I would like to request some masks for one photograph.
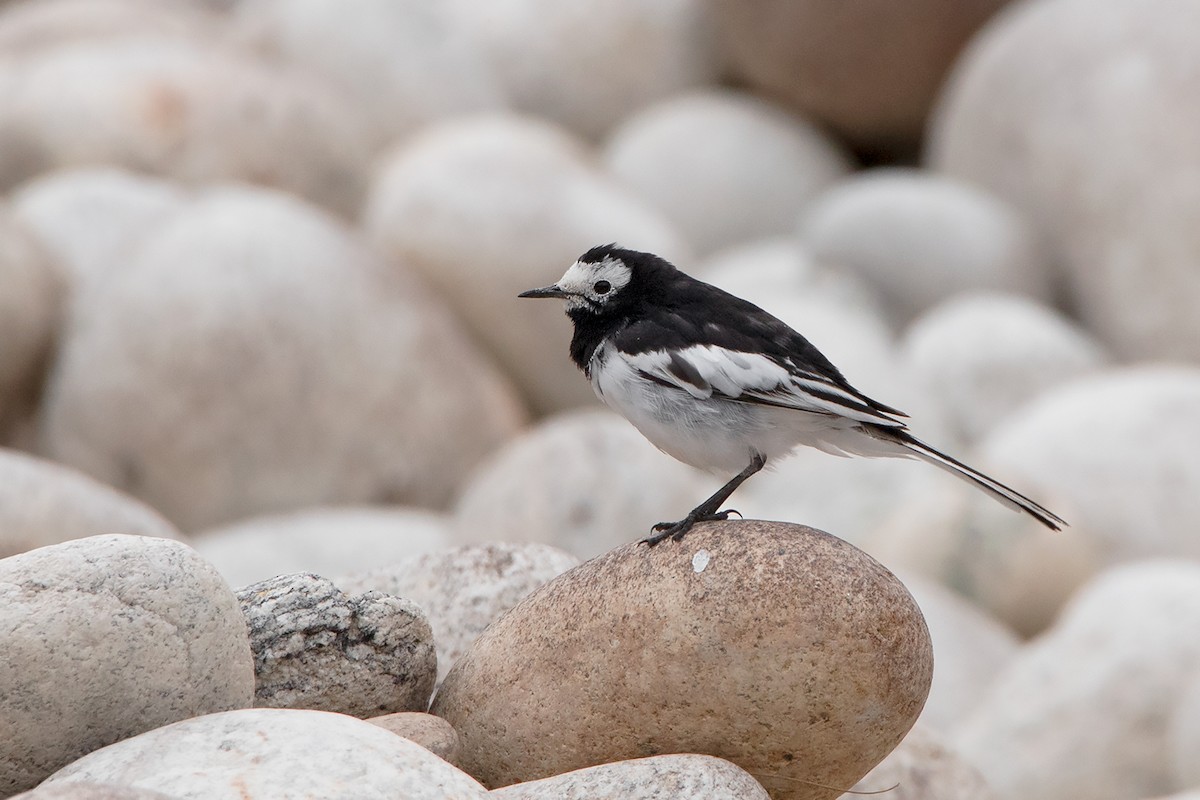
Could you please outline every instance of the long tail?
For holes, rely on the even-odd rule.
[[[1039,504],[1009,487],[920,441],[903,429],[862,426],[873,437],[897,444],[917,457],[981,489],[1003,504],[1015,510],[1027,513],[1049,529],[1057,531],[1068,524],[1063,519]]]

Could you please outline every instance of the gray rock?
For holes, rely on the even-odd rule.
[[[602,157],[610,172],[665,214],[701,255],[749,240],[791,232],[798,214],[816,195],[850,170],[850,160],[843,150],[819,128],[749,94],[727,90],[711,90],[668,98],[625,119],[607,142]]]
[[[1200,128],[1200,106],[1193,101],[1200,73],[1193,33],[1200,25],[1200,5],[1172,0],[1151,0],[1135,3],[1054,0],[1016,4],[976,38],[958,63],[930,125],[929,161],[937,168],[977,184],[1001,196],[1036,221],[1069,275],[1071,300],[1090,329],[1124,358],[1200,359],[1200,285],[1195,266],[1200,254],[1200,192],[1200,152],[1193,133]]]
[[[452,533],[458,542],[537,541],[558,547],[586,560],[630,540],[630,531],[648,530],[657,521],[677,519],[719,487],[717,480],[658,451],[634,427],[611,411],[585,411],[568,412],[548,419],[492,454],[474,473],[457,500]]]
[[[486,56],[464,30],[455,4],[384,0],[360,0],[350,5],[324,3],[319,0],[262,0],[240,4],[232,15],[233,37],[266,56],[295,65],[325,80],[353,103],[369,125],[373,145],[384,146],[442,117],[501,109],[506,103],[505,94]]]
[[[348,716],[308,710],[254,709],[202,716],[160,728],[96,751],[63,769],[49,779],[48,786],[78,782],[111,782],[163,792],[179,800],[362,800],[482,800],[487,794],[477,782],[419,745],[366,722]]]
[[[978,770],[924,728],[918,724],[890,754],[855,785],[853,791],[841,796],[841,800],[853,800],[867,794],[882,792],[890,800],[992,800],[996,797]]]
[[[1073,599],[1052,628],[1025,647],[1011,663],[973,714],[952,732],[950,739],[965,758],[979,768],[1001,800],[1057,800],[1068,797],[1114,800],[1163,794],[1176,788],[1171,761],[1170,721],[1183,693],[1200,669],[1200,570],[1198,563],[1181,560],[1143,561],[1114,568],[1092,580]]]
[[[933,307],[913,322],[902,340],[899,357],[942,407],[943,415],[953,430],[967,441],[977,441],[1019,407],[1052,387],[1101,369],[1109,360],[1098,342],[1062,314],[1023,297],[993,293],[962,294]]]
[[[186,205],[190,195],[180,186],[170,181],[113,167],[102,166],[58,171],[40,176],[24,185],[12,195],[13,216],[26,226],[62,265],[72,289],[89,280],[102,279],[123,265],[143,239]],[[112,4],[124,6],[128,10],[150,3],[111,0]],[[92,0],[68,0],[72,6],[88,5]]]
[[[402,502],[434,506],[448,502],[465,470],[519,428],[524,414],[510,386],[461,331],[449,312],[398,265],[386,265],[336,219],[290,196],[252,187],[224,187],[208,191],[148,238],[131,262],[78,298],[51,382],[44,411],[43,440],[48,454],[144,499],[186,530],[196,530],[260,514],[324,504]]]
[[[197,4],[187,3],[160,3],[155,0],[40,0],[35,3],[9,3],[0,19],[0,52],[7,54],[22,54],[73,42],[117,36],[167,36],[185,39],[215,39],[218,31],[218,19]]]
[[[89,783],[79,783],[49,784],[16,796],[11,800],[176,800],[178,799],[155,791],[111,784]]]
[[[147,34],[80,39],[19,54],[0,63],[0,85],[7,85],[6,102],[0,105],[0,188],[8,189],[40,173],[64,167],[107,164],[164,175],[187,182],[255,181],[293,193],[348,216],[358,211],[370,156],[361,122],[344,99],[322,84],[221,45],[196,38]],[[254,109],[255,124],[247,124],[248,109]]]
[[[428,621],[412,601],[375,592],[348,596],[324,578],[310,574],[284,575],[245,587],[237,592],[248,624],[256,676],[255,704],[260,707],[303,708],[336,712],[362,717],[398,711],[425,710],[432,692],[437,669],[436,656]]]
[[[98,748],[170,722],[210,712],[249,706],[253,700],[253,666],[244,620],[233,594],[214,569],[183,544],[163,539],[110,535],[63,543],[0,560],[0,707],[0,740],[6,744],[0,758],[0,795],[30,789],[51,772]]]
[[[116,533],[174,539],[182,538],[178,531],[159,514],[139,501],[70,468],[15,451],[0,449],[0,559],[36,548],[95,535]]]
[[[1200,787],[1200,764],[1195,755],[1200,752],[1200,677],[1194,676],[1186,680],[1175,709],[1171,712],[1167,736],[1171,771],[1176,786],[1181,787],[1189,786]],[[1196,793],[1200,797],[1200,789]]]
[[[448,722],[432,714],[417,712],[397,712],[386,715],[368,718],[367,721],[393,733],[413,741],[429,750],[440,758],[456,765],[461,751],[457,733]]]
[[[18,439],[14,431],[33,413],[38,403],[38,394],[54,341],[62,305],[64,285],[59,265],[50,258],[24,225],[11,214],[6,204],[0,203],[0,305],[0,407],[0,444]]]
[[[463,767],[491,788],[543,778],[597,764],[665,753],[700,752],[730,760],[760,780],[776,800],[832,798],[867,772],[901,740],[918,716],[929,688],[933,660],[928,633],[916,604],[898,580],[867,555],[836,538],[801,526],[753,521],[702,524],[679,543],[625,545],[569,571],[534,592],[485,631],[445,678],[431,708],[460,732]]]
[[[813,200],[800,217],[799,236],[818,262],[857,272],[881,293],[893,318],[902,324],[938,302],[965,290],[1007,291],[1047,300],[1052,283],[1050,258],[1032,226],[1014,206],[964,181],[917,170],[892,168],[867,171],[848,178]]]
[[[515,296],[524,290],[553,282],[589,247],[614,240],[673,259],[687,255],[685,245],[663,217],[596,167],[585,144],[551,125],[531,119],[499,116],[467,119],[430,126],[417,136],[402,142],[383,157],[372,186],[364,218],[364,230],[379,251],[411,266],[428,280],[518,384],[537,412],[544,413],[596,402],[592,389],[566,356],[571,326],[559,307],[525,307]]]
[[[422,509],[385,506],[344,506],[307,509],[286,514],[255,517],[198,533],[192,544],[236,588],[278,575],[307,572],[323,575],[337,575],[392,563],[411,556],[444,549],[451,545],[449,516]]]
[[[710,756],[690,754],[656,756],[598,765],[535,781],[515,784],[491,791],[487,796],[496,800],[667,800],[678,798],[693,800],[768,800],[768,793],[750,774],[728,761]]]
[[[544,544],[492,542],[466,545],[413,557],[380,569],[336,579],[335,583],[347,593],[376,591],[411,599],[427,614],[437,648],[439,681],[482,632],[498,618],[536,588],[578,564],[577,558],[561,550]]]

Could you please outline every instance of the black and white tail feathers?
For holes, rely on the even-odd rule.
[[[870,426],[869,433],[877,438],[896,443],[917,457],[981,489],[1003,504],[1015,510],[1026,513],[1051,530],[1058,531],[1067,525],[1065,521],[1044,507],[1027,497],[950,456],[943,453],[915,438],[904,429],[887,428]]]

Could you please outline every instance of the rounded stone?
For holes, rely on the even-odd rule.
[[[486,628],[536,588],[578,564],[579,560],[568,553],[545,544],[491,542],[460,546],[407,558],[385,567],[336,579],[335,583],[347,593],[376,591],[413,600],[428,617],[437,647],[439,681]]]
[[[372,142],[378,147],[410,134],[423,125],[448,116],[502,108],[506,95],[487,59],[465,31],[455,3],[399,2],[395,0],[359,0],[351,5],[331,4],[317,0],[261,0],[238,5],[232,15],[233,38],[263,54],[298,66],[328,82],[352,102],[370,126]],[[475,12],[489,15],[496,12],[477,8]]]
[[[109,164],[197,183],[225,180],[254,182],[292,192],[348,216],[358,212],[370,156],[361,122],[341,97],[316,82],[219,45],[185,38],[148,36],[88,38],[39,49],[0,62],[0,186],[6,190],[40,173],[66,167]]]
[[[296,199],[269,190],[227,186],[207,192],[150,237],[123,268],[78,298],[51,382],[44,411],[43,442],[47,453],[148,501],[184,529],[196,530],[259,514],[332,503],[409,503],[434,506],[448,502],[465,470],[518,429],[524,414],[507,382],[471,343],[447,310],[398,265],[387,265],[333,218]]]
[[[112,533],[179,539],[181,535],[167,520],[143,503],[70,468],[14,451],[0,449],[0,559],[37,548],[91,536]]]
[[[1099,800],[1155,796],[1173,788],[1169,724],[1184,691],[1200,670],[1200,639],[1193,634],[1200,624],[1200,564],[1180,559],[1146,561],[1114,568],[1096,577],[1073,598],[1053,627],[1021,650],[980,705],[953,733],[953,741],[963,756],[981,770],[998,797],[1038,800],[1084,797]]]
[[[1193,102],[1200,72],[1193,33],[1200,24],[1200,6],[1168,0],[1099,4],[1085,0],[1018,3],[981,32],[959,61],[930,125],[929,161],[939,169],[975,183],[1006,199],[1038,224],[1069,274],[1072,303],[1090,328],[1125,358],[1200,359],[1200,273],[1194,267],[1200,255],[1200,191],[1200,155],[1193,132],[1200,128],[1200,105]]]
[[[450,28],[465,39],[472,51],[479,53],[513,108],[534,117],[551,120],[590,138],[598,138],[613,125],[643,106],[677,92],[714,82],[719,68],[712,32],[710,5],[706,0],[574,0],[570,4],[549,0],[512,0],[483,7],[472,0],[460,0],[445,4],[452,13]]]
[[[864,553],[822,532],[783,523],[739,521],[698,525],[681,543],[625,545],[575,568],[532,593],[485,632],[449,673],[431,708],[460,732],[463,768],[493,788],[608,762],[674,752],[697,752],[728,759],[760,779],[776,799],[837,797],[837,786],[851,786],[901,740],[920,712],[929,688],[933,660],[928,633],[915,602],[897,579]]]
[[[963,291],[985,289],[1014,292],[1040,299],[1049,297],[1053,277],[1050,260],[1031,225],[1015,209],[985,191],[956,179],[910,169],[891,168],[863,172],[839,183],[812,201],[800,218],[800,237],[818,262],[855,271],[879,290],[895,320],[905,322],[936,303]]]
[[[251,646],[255,659],[255,706],[333,711],[363,718],[389,712],[426,710],[437,673],[436,655],[428,620],[414,602],[374,591],[350,597],[325,578],[310,574],[282,575],[238,590],[237,596],[246,617]]]
[[[909,734],[910,739],[921,727],[931,732],[946,732],[951,730],[982,701],[990,687],[1019,651],[1021,641],[1011,629],[955,592],[925,577],[901,573],[904,584],[913,595],[928,625],[933,646],[936,667],[928,698],[916,729]]]
[[[368,718],[367,721],[393,733],[415,742],[441,758],[453,764],[458,762],[460,747],[457,732],[444,720],[434,715],[420,712],[397,712],[390,714]]]
[[[767,792],[750,774],[728,761],[710,756],[691,754],[674,754],[608,763],[569,772],[535,781],[515,784],[494,790],[488,794],[496,800],[594,800],[598,798],[619,798],[623,800],[668,800],[672,798],[687,798],[691,800],[770,800]]]
[[[847,800],[882,791],[889,800],[995,800],[996,796],[978,770],[928,730],[918,724],[887,757],[853,787],[853,791],[843,795],[843,800]]]
[[[393,563],[412,556],[445,549],[451,545],[449,516],[422,509],[387,506],[341,506],[310,509],[285,514],[256,517],[196,534],[192,543],[199,553],[215,566],[232,586],[239,587],[279,575],[304,572],[333,576]]]
[[[586,249],[611,240],[672,259],[687,253],[667,221],[594,166],[584,145],[558,128],[530,119],[486,116],[433,125],[383,158],[370,193],[363,227],[378,250],[410,265],[429,281],[519,385],[537,412],[544,413],[596,402],[591,388],[567,356],[572,327],[559,306],[516,299],[520,292],[554,282]]]
[[[7,204],[0,202],[0,288],[0,364],[0,443],[18,437],[14,432],[35,410],[44,373],[52,352],[60,317],[64,285],[59,266],[36,240],[31,231],[12,214]]]
[[[949,299],[923,313],[907,328],[898,353],[904,364],[942,408],[944,419],[956,434],[969,442],[980,439],[1012,412],[1050,388],[1103,368],[1109,359],[1099,344],[1086,332],[1057,311],[1023,297],[993,293],[969,293]]]
[[[718,488],[718,482],[660,452],[624,419],[609,411],[576,411],[549,418],[494,453],[478,467],[457,500],[452,533],[459,542],[532,541],[553,545],[586,560],[630,540],[630,530],[649,535],[653,523],[679,518]]]
[[[81,783],[45,785],[36,789],[14,796],[11,800],[179,800],[155,791],[111,784],[89,783]]]
[[[58,544],[0,560],[0,716],[0,794],[8,795],[31,788],[53,771],[98,748],[171,722],[206,713],[248,706],[253,702],[254,672],[245,623],[235,597],[216,571],[185,545],[164,539],[109,535]]]
[[[700,255],[749,240],[791,232],[798,214],[818,193],[850,171],[849,159],[837,143],[815,126],[749,94],[727,90],[711,90],[668,98],[625,119],[607,141],[602,157],[609,171],[672,221]]]
[[[35,2],[9,3],[0,16],[0,52],[7,55],[27,53],[66,43],[97,38],[143,36],[179,37],[185,39],[216,39],[219,28],[219,19],[195,3],[161,3],[156,0],[39,0]]]
[[[765,94],[784,99],[874,155],[893,156],[911,154],[923,132],[925,120],[945,75],[969,37],[1007,0],[976,0],[947,4],[931,0],[902,3],[828,3],[821,0],[723,0],[715,4],[724,53],[734,74]]]
[[[163,727],[93,752],[50,777],[46,787],[82,782],[108,782],[157,791],[174,797],[213,800],[275,800],[279,798],[353,798],[360,800],[484,800],[487,791],[471,778],[417,744],[364,721],[338,714],[313,710],[251,709],[197,717]]]
[[[1200,485],[1200,459],[1195,458],[1194,443],[1200,440],[1200,367],[1144,366],[1108,371],[1072,382],[1047,392],[1012,416],[980,444],[980,458],[1007,480],[1036,491],[1071,522],[1094,539],[1107,564],[1161,555],[1200,558],[1200,492],[1190,490]]]
[[[11,197],[13,215],[29,229],[44,247],[63,267],[72,289],[90,280],[103,279],[126,262],[143,239],[153,233],[188,202],[189,195],[182,187],[170,181],[117,168],[101,166],[57,171],[39,177],[21,186]]]

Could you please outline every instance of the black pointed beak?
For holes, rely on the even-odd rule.
[[[523,292],[518,295],[519,298],[567,298],[569,294],[561,289],[556,285],[551,285],[545,287],[533,289]]]

